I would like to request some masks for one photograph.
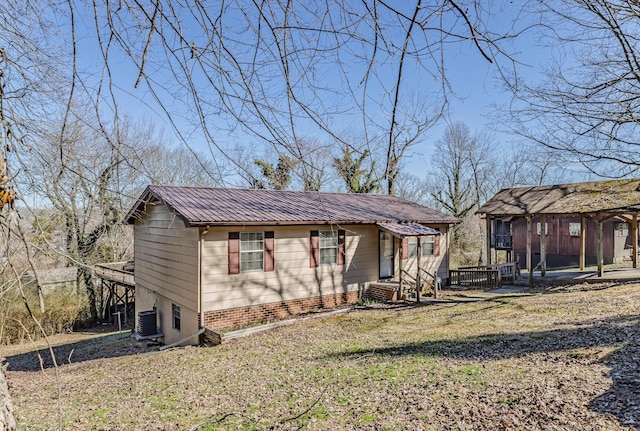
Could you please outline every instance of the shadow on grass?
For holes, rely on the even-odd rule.
[[[155,349],[148,348],[146,343],[141,343],[134,340],[129,331],[119,333],[112,333],[76,342],[54,346],[53,350],[57,364],[61,365],[81,362],[104,358],[113,358],[138,354]],[[43,347],[28,352],[5,357],[8,371],[37,371],[53,367],[53,362],[51,354],[48,348]]]
[[[418,356],[449,357],[468,360],[497,360],[522,357],[529,354],[568,351],[573,349],[600,348],[618,348],[601,361],[610,368],[609,376],[613,380],[611,388],[606,392],[590,402],[590,408],[602,414],[611,414],[617,417],[624,426],[640,427],[640,315],[629,315],[612,318],[591,320],[583,322],[577,327],[536,332],[524,332],[512,334],[492,334],[480,336],[392,345],[384,348],[358,349],[332,353],[328,357],[339,358],[369,356],[367,355],[393,357]]]

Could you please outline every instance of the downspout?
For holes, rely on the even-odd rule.
[[[199,328],[204,328],[204,322],[203,299],[203,266],[204,244],[204,237],[209,231],[209,225],[207,225],[205,229],[200,233],[199,243],[198,258],[198,314],[200,318],[199,324]]]

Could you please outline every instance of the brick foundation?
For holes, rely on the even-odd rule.
[[[374,283],[371,283],[368,291],[366,297],[369,298],[382,301],[394,301],[398,299],[397,287],[392,286],[388,286]]]
[[[234,308],[221,310],[207,311],[204,314],[204,323],[205,327],[215,330],[219,330],[237,327],[253,323],[275,321],[289,318],[306,312],[315,311],[332,308],[342,304],[349,304],[357,302],[360,296],[360,292],[356,291],[315,297],[251,306]]]

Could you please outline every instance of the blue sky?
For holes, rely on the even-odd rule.
[[[513,137],[498,130],[492,120],[496,115],[494,105],[507,105],[510,100],[510,94],[504,92],[496,79],[497,65],[489,63],[471,43],[454,43],[447,46],[445,57],[448,78],[457,97],[450,97],[447,120],[464,122],[473,132],[490,132],[504,149],[509,149],[513,144]],[[172,132],[162,111],[158,106],[144,83],[134,89],[138,71],[129,60],[112,55],[112,69],[116,78],[116,92],[122,108],[127,113],[155,124],[170,137]],[[192,106],[183,95],[174,93],[170,90],[160,96],[166,104],[180,130],[194,149],[205,153],[209,153],[209,146],[194,123]],[[550,60],[551,51],[537,46],[537,33],[532,31],[521,36],[510,48],[519,62],[518,73],[531,80],[539,79],[538,70]],[[251,147],[250,154],[255,157],[263,157],[273,153],[271,146],[256,145],[256,138],[237,127],[230,132],[230,118],[215,118],[215,105],[207,106],[209,123],[215,134],[216,143],[225,148],[242,142]],[[446,121],[442,121],[427,132],[423,141],[413,149],[411,157],[405,159],[404,170],[423,178],[425,169],[432,154],[434,144],[442,135],[446,126]],[[81,42],[81,65],[90,70],[102,64],[91,32],[93,22],[82,16],[79,21],[86,26],[87,35]],[[146,70],[157,84],[156,89],[162,84],[170,85],[171,77],[164,75],[168,65],[163,63],[161,55],[156,56],[150,55]],[[401,86],[429,93],[436,84],[423,74],[418,75],[408,67]],[[513,18],[508,10],[495,15],[492,24],[499,31],[509,29]],[[326,64],[315,72],[319,78],[332,84],[341,78],[332,70],[330,64]],[[338,125],[337,130],[349,130],[351,121],[349,115],[332,117],[327,121]],[[199,43],[197,27],[188,30]],[[510,68],[509,64],[503,59],[500,63],[501,67]],[[354,75],[363,73],[355,63]],[[312,124],[308,129],[311,136],[316,132]],[[304,133],[307,127],[301,122],[300,130]],[[385,72],[382,64],[382,73],[394,72],[393,68]],[[381,118],[389,113],[379,112]],[[357,112],[350,115],[357,117]]]

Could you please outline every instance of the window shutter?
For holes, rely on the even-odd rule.
[[[409,244],[408,237],[404,237],[402,240],[402,245],[401,243],[402,249],[402,254],[401,259],[405,260],[408,259],[409,255]]]
[[[229,274],[236,274],[240,273],[240,245],[239,232],[229,232],[228,239],[228,258]]]
[[[338,245],[337,251],[338,255],[337,256],[337,264],[340,265],[344,265],[345,263],[345,238],[346,240],[345,230],[338,230],[338,242],[337,247]]]
[[[264,271],[266,272],[274,270],[274,231],[265,231],[264,234],[264,261],[263,259],[264,267]]]
[[[319,253],[319,231],[310,231],[310,268],[314,268],[318,267],[320,258]]]
[[[435,235],[434,238],[434,254],[435,256],[439,256],[440,254],[440,235]]]

